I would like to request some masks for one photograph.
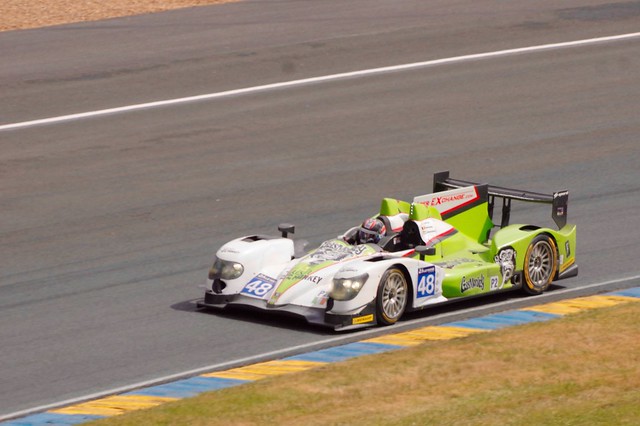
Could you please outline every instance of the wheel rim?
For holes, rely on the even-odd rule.
[[[529,257],[528,268],[528,275],[532,284],[536,287],[543,287],[548,283],[553,271],[553,250],[550,244],[545,241],[538,241],[533,247]]]
[[[407,285],[404,276],[399,272],[393,271],[388,276],[384,284],[382,295],[382,310],[385,316],[392,320],[396,319],[403,313],[407,300]]]

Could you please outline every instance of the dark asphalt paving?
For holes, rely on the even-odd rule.
[[[636,249],[640,236],[640,54],[640,38],[624,41],[494,58],[386,74],[0,132],[0,415],[204,366],[317,341],[332,333],[290,322],[194,312],[192,301],[199,297],[212,254],[224,241],[244,234],[275,232],[278,222],[295,222],[298,236],[314,243],[336,235],[373,213],[384,195],[406,199],[431,191],[432,173],[449,169],[455,177],[544,192],[570,189],[569,219],[578,224],[579,277],[559,284],[571,288],[638,274]],[[638,2],[556,1],[397,1],[353,0],[347,1],[252,1],[83,24],[0,33],[0,125],[4,124],[337,73],[477,53],[636,32],[640,25]],[[513,221],[551,224],[549,210],[514,206]]]

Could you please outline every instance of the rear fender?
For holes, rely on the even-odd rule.
[[[510,225],[497,231],[493,238],[491,251],[497,258],[502,250],[511,249],[515,250],[515,267],[516,271],[522,271],[524,267],[524,256],[529,245],[534,238],[542,233],[548,235],[554,240],[558,254],[558,271],[556,271],[556,279],[565,271],[575,263],[576,245],[576,225],[568,224],[559,230],[556,230],[529,225],[515,224],[517,225]]]
[[[577,267],[575,262],[576,258],[576,225],[568,224],[558,231],[551,233],[555,236],[559,257],[559,266],[557,279],[568,278],[577,275]]]

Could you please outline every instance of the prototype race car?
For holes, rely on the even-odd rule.
[[[343,330],[396,323],[404,313],[458,300],[519,289],[534,295],[544,292],[553,281],[576,276],[576,225],[567,224],[568,191],[563,191],[548,195],[452,179],[447,171],[434,174],[433,193],[415,197],[411,203],[384,197],[379,212],[359,227],[354,227],[335,239],[325,241],[317,248],[305,253],[300,243],[289,238],[295,226],[286,224],[278,226],[282,236],[250,235],[228,242],[217,251],[208,279],[204,298],[197,306],[205,308],[222,308],[236,306],[303,317],[309,322]],[[552,219],[559,229],[520,224],[509,225],[512,200],[552,204]],[[502,213],[499,225],[494,225],[493,212],[496,200],[502,200]]]

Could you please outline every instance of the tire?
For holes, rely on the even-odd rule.
[[[526,293],[536,295],[543,293],[549,286],[553,280],[557,270],[558,260],[557,248],[554,240],[547,235],[542,234],[535,237],[530,244],[527,249],[524,260],[524,283],[523,288]]]
[[[409,287],[404,273],[399,268],[390,268],[384,274],[380,282],[377,294],[376,306],[378,322],[383,325],[391,325],[397,322],[406,309],[409,299]]]

